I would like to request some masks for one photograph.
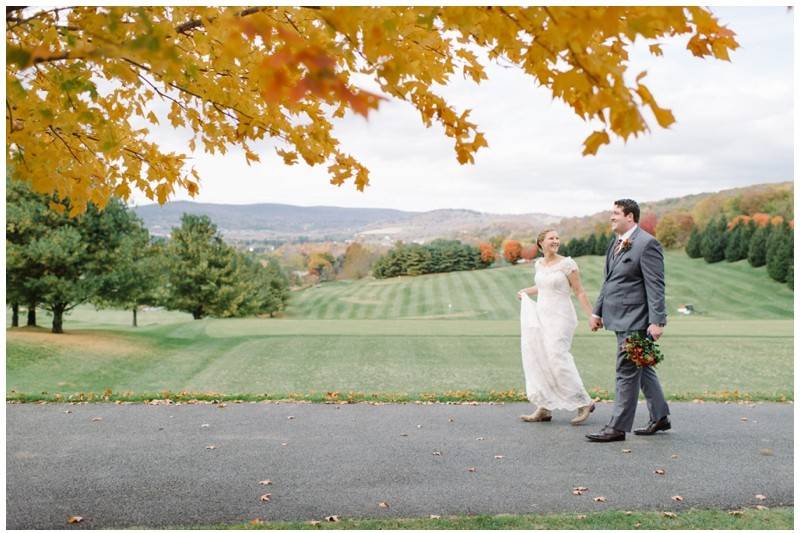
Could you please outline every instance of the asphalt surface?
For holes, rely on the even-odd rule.
[[[629,435],[625,442],[602,444],[588,442],[583,434],[598,429],[610,416],[611,404],[601,404],[583,428],[568,425],[574,413],[556,412],[551,423],[522,423],[516,418],[530,410],[527,404],[427,405],[234,404],[221,408],[215,405],[7,404],[7,525],[8,529],[151,527],[230,523],[253,520],[321,520],[330,515],[345,517],[426,517],[430,515],[579,512],[616,508],[674,510],[696,507],[780,506],[793,504],[793,406],[788,404],[671,404],[673,430],[648,437]],[[640,402],[636,425],[646,423],[646,407]],[[83,516],[81,524],[67,525],[68,516]],[[578,486],[590,489],[578,497],[571,493]],[[271,493],[270,502],[259,501],[264,493]]]

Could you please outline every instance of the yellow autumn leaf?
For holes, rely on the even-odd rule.
[[[584,140],[584,146],[583,155],[595,155],[601,145],[610,143],[610,138],[606,131],[594,131],[591,135]]]

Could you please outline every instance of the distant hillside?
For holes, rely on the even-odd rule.
[[[793,182],[759,184],[746,187],[727,189],[715,192],[702,193],[652,202],[642,202],[640,206],[642,214],[653,212],[659,219],[665,214],[671,212],[683,212],[691,214],[695,222],[702,227],[709,220],[723,212],[730,218],[738,214],[751,214],[755,212],[764,212],[793,219]],[[611,211],[607,210],[587,216],[563,218],[557,228],[561,233],[570,237],[576,236],[581,237],[600,230],[607,231],[609,218]]]
[[[281,204],[257,204],[239,205],[200,203],[184,201],[176,201],[160,206],[156,204],[136,207],[135,211],[154,235],[168,235],[172,227],[179,226],[181,215],[185,213],[209,216],[226,238],[233,240],[291,239],[304,236],[312,240],[330,240],[350,238],[365,227],[388,223],[403,222],[413,217],[414,213],[390,209],[348,208],[318,206],[304,207]]]
[[[501,215],[461,209],[443,209],[424,212],[414,212],[390,209],[350,208],[317,206],[304,207],[281,204],[230,205],[176,201],[163,206],[151,205],[136,207],[135,211],[144,221],[149,230],[156,235],[167,235],[172,227],[179,226],[182,213],[207,214],[217,225],[224,237],[230,241],[296,241],[300,239],[312,241],[341,241],[356,239],[369,243],[389,245],[398,240],[424,242],[439,238],[453,238],[472,243],[498,235],[530,242],[543,227],[555,227],[564,236],[569,238],[607,230],[610,211],[604,211],[581,217],[567,217],[538,213],[515,215]],[[642,203],[642,213],[653,212],[660,218],[668,212],[679,211],[689,213],[700,226],[721,211],[737,214],[760,210],[793,218],[793,182],[765,184]]]
[[[313,241],[358,239],[369,242],[393,242],[397,240],[430,240],[442,237],[468,239],[498,234],[529,233],[544,224],[554,224],[563,217],[541,214],[519,215],[497,215],[468,210],[450,209],[421,212],[413,212],[389,209],[349,208],[316,206],[304,207],[281,204],[259,204],[239,205],[217,204],[176,201],[163,205],[147,205],[134,208],[153,235],[168,235],[172,227],[179,226],[182,213],[210,216],[225,238],[232,241],[261,240],[295,240],[302,237]]]

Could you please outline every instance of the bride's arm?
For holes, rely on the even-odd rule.
[[[577,299],[584,311],[588,317],[592,317],[592,307],[584,290],[581,282],[580,275],[578,270],[573,270],[567,277]]]
[[[538,287],[535,286],[531,286],[533,287],[524,288],[519,291],[518,291],[517,295],[518,299],[521,299],[523,293],[527,294],[530,297],[536,296],[538,293]]]

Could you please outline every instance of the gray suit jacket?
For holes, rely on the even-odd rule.
[[[624,332],[647,329],[649,324],[666,324],[667,318],[665,302],[664,259],[660,243],[649,233],[637,228],[630,237],[631,249],[614,256],[616,238],[610,244],[606,253],[605,280],[593,310],[594,314],[602,317],[605,329],[620,332]]]

